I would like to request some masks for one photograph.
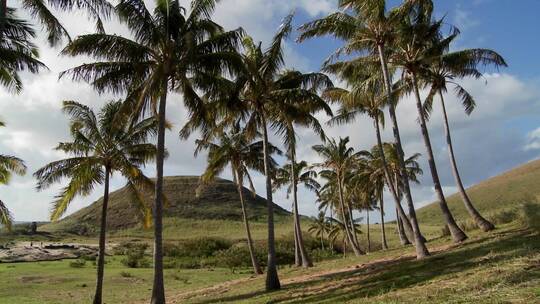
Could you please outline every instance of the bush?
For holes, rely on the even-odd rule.
[[[234,273],[236,269],[241,268],[246,268],[251,266],[251,261],[248,247],[244,248],[235,246],[226,250],[222,250],[216,254],[216,263],[220,266],[229,268]]]
[[[521,211],[519,217],[519,222],[527,228],[532,229],[540,233],[540,205],[532,203],[524,203],[521,207]]]
[[[149,267],[150,263],[146,257],[145,258],[145,253],[148,247],[148,244],[132,244],[138,246],[131,246],[131,248],[125,252],[126,258],[122,259],[121,262],[124,266],[131,268],[144,268]]]
[[[120,275],[125,278],[132,278],[133,276],[130,272],[124,271],[123,271],[119,273],[121,274]]]
[[[232,245],[231,241],[221,238],[198,238],[185,240],[177,244],[169,243],[164,244],[164,256],[173,257],[208,257],[213,256],[216,252],[230,248]]]
[[[76,259],[78,260],[71,261],[69,264],[70,267],[73,268],[81,268],[85,267],[86,263],[86,261],[82,259]]]
[[[314,262],[319,262],[321,261],[335,258],[339,256],[338,253],[328,248],[323,249],[319,248],[312,251],[311,252],[311,257]]]

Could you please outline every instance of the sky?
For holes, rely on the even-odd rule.
[[[461,29],[462,34],[452,49],[473,48],[489,48],[498,51],[508,61],[509,67],[499,70],[487,70],[483,80],[464,79],[459,82],[474,95],[478,107],[468,117],[451,91],[445,96],[457,159],[464,183],[469,186],[540,156],[540,61],[535,59],[540,48],[540,36],[536,31],[540,26],[537,13],[540,9],[540,2],[536,0],[457,0],[451,1],[435,0],[436,15]],[[0,129],[0,153],[19,157],[25,160],[29,173],[22,177],[14,177],[8,186],[0,186],[0,198],[12,212],[16,221],[42,221],[48,219],[50,205],[63,183],[41,192],[35,190],[36,182],[32,175],[39,167],[65,156],[53,149],[59,142],[69,140],[68,122],[61,110],[62,100],[76,100],[97,109],[107,101],[122,96],[98,95],[86,84],[57,78],[61,71],[89,61],[89,58],[70,58],[58,56],[62,47],[52,48],[47,45],[42,31],[36,41],[40,48],[41,60],[50,68],[37,75],[21,73],[25,89],[17,96],[0,87],[0,117],[8,126]],[[222,0],[215,11],[214,19],[228,29],[242,27],[257,41],[267,43],[278,28],[283,17],[292,11],[296,11],[295,26],[336,11],[337,0]],[[205,155],[193,156],[195,136],[186,141],[179,141],[178,131],[187,117],[180,95],[171,95],[168,106],[168,118],[175,126],[166,136],[166,145],[170,155],[165,164],[165,175],[200,175],[205,167]],[[436,197],[425,158],[425,150],[420,134],[415,106],[411,98],[404,98],[397,108],[405,154],[422,153],[420,163],[425,173],[420,179],[421,184],[413,186],[413,198],[417,208],[434,201]],[[323,60],[342,43],[330,38],[321,38],[298,44],[293,39],[298,33],[294,33],[285,45],[286,65],[305,72],[318,71]],[[430,133],[443,188],[446,196],[456,192],[445,143],[440,104],[436,103],[429,123]],[[324,128],[330,137],[349,136],[353,147],[357,150],[370,149],[375,143],[375,135],[369,118],[359,118],[355,123],[344,126]],[[73,37],[94,32],[94,26],[82,12],[64,13],[56,12]],[[311,148],[320,141],[310,130],[299,129],[298,159],[314,163],[320,160]],[[301,214],[316,215],[315,195],[300,187],[299,207]],[[103,189],[98,186],[91,196],[77,198],[68,209],[68,215],[101,197]],[[114,20],[105,24],[108,32],[127,35],[125,27]],[[282,190],[274,196],[276,203],[289,210],[291,203]],[[264,177],[254,173],[256,190],[264,198]],[[115,175],[111,183],[112,191],[121,188],[126,181]],[[387,220],[395,217],[390,196],[386,195]],[[389,127],[383,132],[383,140],[391,142],[391,131]],[[149,164],[144,171],[150,176],[155,175],[154,164]],[[8,6],[18,6],[19,1],[8,0]],[[328,118],[320,114],[321,121],[326,122]],[[30,19],[23,11],[20,16]],[[400,2],[391,0],[389,6]],[[272,137],[274,143],[279,143],[279,139]],[[147,1],[150,7],[154,1]]]

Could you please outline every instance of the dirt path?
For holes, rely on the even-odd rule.
[[[365,270],[366,274],[372,274],[380,271],[393,264],[415,259],[415,254],[404,254],[379,259],[360,264],[351,265],[343,268],[319,271],[313,273],[287,278],[281,280],[282,286],[286,286],[292,284],[298,284],[325,278],[323,277],[345,274]],[[226,293],[236,286],[257,280],[256,276],[229,281],[201,289],[184,292],[169,297],[169,303],[183,303],[183,301],[197,297],[202,297],[213,296]],[[432,248],[430,251],[432,255],[450,250],[462,246],[459,244],[452,244],[448,245],[444,245]]]

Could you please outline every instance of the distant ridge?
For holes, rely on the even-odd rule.
[[[241,221],[241,212],[237,188],[230,180],[218,179],[203,190],[197,198],[196,191],[199,184],[199,176],[175,176],[164,178],[164,192],[169,201],[164,210],[164,217],[174,217],[188,219],[213,219]],[[57,231],[81,234],[92,234],[98,231],[99,220],[102,203],[102,199],[101,199],[67,217],[58,222],[47,224],[39,229],[46,231]],[[140,221],[137,209],[132,203],[126,189],[122,188],[111,193],[108,216],[108,228],[111,232],[140,226]],[[244,197],[250,219],[261,219],[266,217],[266,200],[259,196],[255,196],[244,187]],[[275,214],[286,215],[290,213],[274,203]],[[146,199],[149,205],[152,201],[152,197],[147,194]]]

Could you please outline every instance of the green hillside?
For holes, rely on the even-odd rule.
[[[506,210],[511,210],[521,203],[526,202],[537,202],[540,197],[540,160],[535,160],[520,166],[495,177],[490,178],[468,189],[467,192],[475,205],[483,214],[488,217],[497,215]],[[418,210],[417,213],[420,223],[430,225],[441,225],[443,221],[439,207],[435,202]],[[469,216],[458,193],[447,197],[448,203],[451,210],[458,221],[468,220]]]
[[[242,229],[241,212],[237,188],[231,181],[220,179],[209,185],[197,196],[196,192],[200,178],[192,176],[177,176],[175,177],[165,177],[164,190],[168,202],[164,209],[164,223],[172,223],[166,228],[176,230],[171,235],[180,233],[183,229],[175,229],[175,225],[194,226],[192,225],[215,226],[219,232],[219,223],[228,222]],[[129,196],[126,189],[122,188],[110,194],[110,199],[108,217],[108,230],[113,233],[129,231],[134,234],[138,232],[145,234],[141,228],[139,213]],[[99,219],[102,203],[101,199],[58,222],[45,225],[39,230],[53,232],[65,232],[83,235],[92,235],[98,231]],[[244,188],[244,194],[249,217],[253,221],[263,221],[266,213],[266,200],[259,196],[253,196],[250,191]],[[275,210],[278,217],[290,214],[278,205],[274,205]],[[146,198],[148,204],[152,201],[152,196],[147,193]]]

